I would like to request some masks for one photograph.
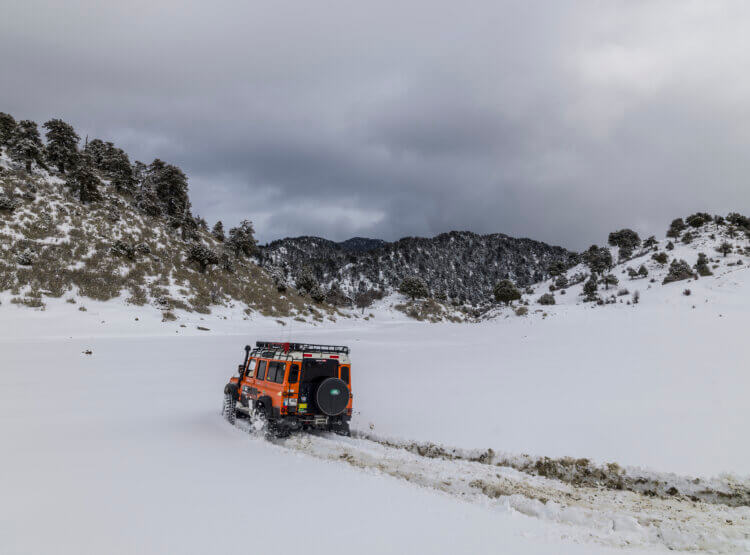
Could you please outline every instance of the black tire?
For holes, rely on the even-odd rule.
[[[332,431],[338,435],[347,437],[351,437],[350,427],[348,422],[342,422],[337,424],[332,427]]]
[[[228,393],[224,397],[224,401],[223,406],[222,413],[225,419],[231,424],[235,424],[237,412],[236,409],[236,401],[235,397]]]

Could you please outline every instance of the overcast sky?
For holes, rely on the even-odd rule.
[[[194,210],[212,223],[219,218],[229,225],[247,217],[255,222],[260,241],[305,234],[339,240],[358,235],[392,240],[407,235],[429,236],[453,229],[531,237],[578,250],[605,241],[607,231],[630,226],[643,234],[663,233],[671,219],[698,210],[718,213],[750,211],[750,2],[629,0],[560,2],[452,1],[190,1],[131,0],[127,2],[3,0],[0,6],[0,111],[40,122],[57,116],[73,124],[81,134],[112,141],[145,163],[157,157],[181,166],[189,176]]]

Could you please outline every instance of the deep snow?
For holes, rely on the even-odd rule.
[[[414,459],[410,455],[353,440],[333,443],[320,439],[275,444],[224,422],[219,413],[223,384],[241,358],[244,344],[260,339],[290,339],[351,345],[356,428],[374,436],[439,443],[466,449],[488,449],[512,455],[588,457],[597,463],[617,462],[633,473],[686,485],[694,477],[747,486],[750,443],[744,439],[750,419],[747,328],[750,321],[750,270],[728,265],[729,257],[711,277],[663,286],[643,280],[620,284],[642,292],[641,304],[594,306],[581,303],[575,286],[553,307],[530,306],[530,315],[520,318],[505,308],[492,320],[476,324],[427,324],[410,321],[383,301],[370,320],[345,319],[316,326],[258,318],[246,320],[241,310],[220,309],[210,316],[180,313],[177,322],[163,322],[158,310],[78,299],[77,305],[47,298],[44,312],[10,304],[8,294],[0,294],[2,368],[0,372],[0,553],[195,553],[292,549],[315,553],[437,552],[599,553],[628,542],[639,549],[691,548],[741,551],[750,549],[750,510],[674,501],[660,516],[660,502],[644,498],[641,514],[637,494],[581,490],[500,468],[497,480],[515,479],[524,488],[553,494],[547,504],[531,498],[497,499],[474,494],[468,479],[493,480],[486,466]],[[587,501],[579,511],[554,504],[568,494]],[[693,263],[697,247],[678,246],[675,253]],[[651,264],[650,272],[661,280],[663,271]]]

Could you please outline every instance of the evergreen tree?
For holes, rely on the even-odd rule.
[[[31,172],[33,162],[43,166],[42,157],[44,150],[36,122],[28,120],[20,120],[16,126],[10,139],[9,146],[10,154],[12,158],[25,164],[26,171]]]
[[[657,246],[657,242],[654,236],[653,235],[649,237],[643,242],[643,244],[644,248],[649,249],[654,248]]]
[[[87,141],[84,150],[90,157],[92,166],[98,169],[101,169],[107,148],[107,146],[101,139],[94,139],[90,141]]]
[[[427,285],[419,276],[411,276],[404,278],[399,286],[399,292],[406,296],[410,297],[412,299],[429,297],[429,290]]]
[[[592,273],[588,281],[584,284],[583,289],[583,293],[586,301],[593,301],[597,299],[597,275]]]
[[[513,301],[521,299],[521,293],[515,286],[512,281],[506,279],[499,282],[495,285],[493,293],[497,302],[501,302],[507,305]]]
[[[133,194],[135,190],[136,181],[131,163],[128,156],[122,149],[115,147],[111,143],[107,143],[107,148],[103,155],[101,163],[101,168],[110,179],[116,190],[122,193],[128,193]]]
[[[550,276],[556,277],[566,272],[567,269],[565,265],[562,261],[555,261],[549,265],[548,269],[547,269]]]
[[[605,286],[605,288],[607,291],[610,285],[615,286],[619,283],[619,281],[616,276],[615,276],[611,274],[608,274],[603,276],[601,281]]]
[[[252,256],[256,251],[257,247],[257,243],[254,236],[254,230],[252,222],[248,220],[243,220],[238,227],[230,229],[228,238],[226,242],[229,247],[234,250],[236,255]]]
[[[641,265],[638,271],[638,276],[643,277],[647,277],[648,275],[648,271],[645,265]]]
[[[79,198],[82,203],[85,203],[101,199],[101,194],[99,190],[100,181],[95,171],[91,157],[86,152],[82,152],[77,157],[73,166],[68,174],[67,185]]]
[[[47,144],[47,159],[52,165],[56,166],[61,173],[65,173],[75,162],[80,138],[76,133],[73,127],[60,119],[53,119],[46,122],[43,126],[47,130],[46,134]]]
[[[188,251],[188,260],[197,263],[199,266],[201,273],[204,273],[208,267],[219,263],[219,255],[203,244],[193,244]]]
[[[184,216],[190,205],[189,200],[187,178],[180,168],[171,164],[167,164],[157,159],[150,165],[150,172],[152,175],[152,181],[155,193],[163,205],[165,213],[169,216],[180,218]]]
[[[590,269],[594,273],[602,273],[608,270],[612,267],[613,263],[612,257],[608,248],[592,245],[589,249],[582,254],[583,261]]]
[[[212,230],[212,234],[214,238],[218,241],[223,242],[225,241],[225,234],[223,224],[221,220],[217,221]]]
[[[724,241],[716,248],[717,251],[723,254],[724,258],[728,254],[732,252],[733,247],[731,243]]]
[[[700,252],[698,255],[698,259],[696,263],[695,268],[699,275],[704,277],[712,275],[711,271],[708,264],[708,258],[704,253]]]
[[[623,229],[609,234],[608,239],[609,245],[619,247],[619,258],[621,259],[631,258],[633,252],[641,243],[639,235],[634,231],[630,229]]]
[[[0,111],[0,147],[6,145],[10,140],[13,134],[14,130],[16,126],[16,122],[14,118],[9,114]]]
[[[686,225],[682,218],[677,218],[672,221],[666,235],[671,238],[675,238],[679,237],[680,233],[686,228]]]

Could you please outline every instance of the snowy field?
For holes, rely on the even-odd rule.
[[[3,367],[0,376],[0,440],[4,446],[0,479],[0,553],[200,553],[287,548],[316,553],[368,553],[397,552],[600,553],[625,547],[630,551],[671,549],[750,550],[750,510],[688,501],[663,502],[632,493],[583,488],[576,492],[560,482],[475,462],[419,457],[392,445],[411,440],[470,450],[492,449],[503,456],[585,457],[597,464],[615,461],[630,472],[669,481],[684,489],[698,476],[703,484],[748,486],[750,443],[746,439],[750,417],[747,331],[750,318],[748,271],[739,270],[690,284],[692,295],[683,297],[684,282],[645,292],[639,306],[559,305],[528,317],[505,316],[479,324],[422,324],[381,307],[371,321],[345,319],[317,327],[259,319],[246,321],[227,313],[208,316],[182,315],[178,321],[162,323],[157,310],[83,301],[89,311],[51,300],[45,312],[12,306],[2,297],[1,311]],[[363,439],[299,438],[271,442],[223,421],[219,413],[223,384],[243,355],[242,346],[257,339],[290,339],[351,345],[355,413],[353,428],[372,438],[386,438],[391,447]]]

